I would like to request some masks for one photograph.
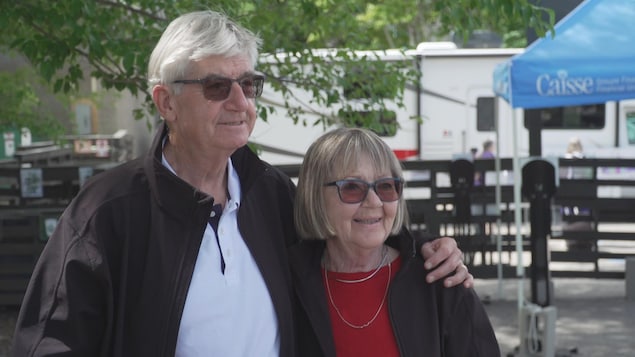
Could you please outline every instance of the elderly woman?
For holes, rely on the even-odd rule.
[[[413,238],[405,226],[407,219],[406,203],[402,196],[404,183],[400,164],[388,146],[376,135],[368,130],[343,128],[323,134],[308,150],[300,173],[294,211],[297,229],[303,240],[291,249],[291,262],[296,300],[300,356],[487,356],[500,356],[498,344],[488,317],[478,297],[473,290],[460,286],[448,289],[437,283],[428,284],[423,280],[427,272],[421,257],[417,252]]]

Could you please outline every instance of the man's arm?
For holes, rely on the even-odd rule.
[[[14,356],[70,355],[75,356],[98,356],[105,333],[106,319],[103,312],[106,308],[109,295],[103,287],[107,285],[98,273],[94,262],[96,257],[85,253],[93,248],[88,244],[83,244],[85,240],[72,240],[75,230],[62,218],[43,251],[33,272],[21,306],[14,333],[12,347]]]

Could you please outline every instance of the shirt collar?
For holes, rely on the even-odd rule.
[[[239,207],[241,199],[241,189],[239,177],[237,172],[234,168],[231,157],[228,160],[228,187],[229,197],[228,208],[235,209]]]
[[[231,157],[228,160],[227,170],[228,176],[227,185],[228,183],[229,200],[228,204],[226,208],[233,209],[237,209],[239,206],[241,198],[241,191],[240,182],[238,174],[233,165]],[[175,175],[178,176],[167,160],[162,150],[162,156],[161,160],[163,165]],[[165,146],[167,135],[163,141],[163,146]]]

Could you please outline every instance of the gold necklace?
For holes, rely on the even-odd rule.
[[[335,278],[334,281],[335,280],[342,283],[359,283],[364,282],[371,279],[372,278],[378,273],[381,268],[385,264],[388,257],[388,250],[386,244],[385,246],[384,244],[383,249],[382,257],[374,271],[366,277],[359,279],[352,280],[342,279]],[[323,265],[326,266],[326,264],[323,260]]]
[[[385,292],[384,292],[382,300],[377,310],[371,319],[367,322],[361,325],[356,325],[351,323],[344,318],[339,309],[336,305],[332,296],[329,283],[328,274],[328,270],[324,267],[327,292],[329,297],[330,302],[340,319],[347,325],[352,328],[358,329],[362,329],[367,327],[371,325],[375,320],[378,316],[385,302],[391,278],[391,262],[389,262],[388,267],[388,275]]]

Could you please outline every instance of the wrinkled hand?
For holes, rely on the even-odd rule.
[[[445,287],[451,287],[462,284],[467,288],[473,287],[474,280],[473,276],[469,272],[467,267],[463,262],[463,253],[458,247],[455,240],[449,237],[441,237],[424,244],[421,249],[421,253],[425,261],[425,268],[432,271],[427,275],[426,280],[431,283],[441,278],[445,277],[444,284]],[[447,276],[453,272],[454,274]]]

